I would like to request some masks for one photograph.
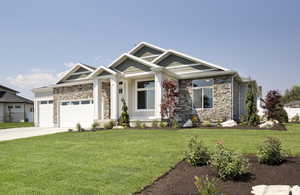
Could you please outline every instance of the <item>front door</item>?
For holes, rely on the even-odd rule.
[[[122,111],[122,105],[123,107],[122,99],[124,99],[128,107],[127,98],[127,82],[123,80],[120,80],[118,84],[118,95],[119,101],[118,99],[119,103],[119,116],[121,115]]]

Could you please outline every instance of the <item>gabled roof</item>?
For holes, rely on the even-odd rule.
[[[209,67],[219,69],[224,71],[228,71],[230,70],[221,66],[210,63],[205,61],[188,55],[177,51],[172,50],[168,50],[166,51],[161,55],[153,61],[152,62],[152,63],[157,64],[164,59],[170,55],[172,55],[173,54],[187,59],[193,61],[209,66]]]
[[[34,103],[30,100],[22,97],[15,94],[14,94],[7,92],[2,91],[0,94],[0,103],[25,103],[32,104]]]
[[[88,71],[92,72],[91,73],[95,71],[96,67],[95,69],[94,67],[84,64],[79,63],[75,65],[68,71],[61,76],[56,83],[59,83],[63,81],[64,80],[74,72],[81,67],[87,70]]]
[[[88,77],[91,78],[92,78],[96,75],[103,71],[105,71],[111,73],[112,75],[116,75],[118,73],[113,70],[108,68],[107,68],[103,66],[102,66],[98,68]]]
[[[9,91],[16,93],[20,93],[19,92],[15,90],[2,85],[0,85],[0,91],[1,89],[2,88]]]
[[[166,51],[166,50],[155,45],[145,42],[140,42],[140,43],[128,52],[128,53],[132,55],[132,54],[136,53],[136,52],[144,47],[144,46],[149,47],[156,50],[161,51],[162,53]]]

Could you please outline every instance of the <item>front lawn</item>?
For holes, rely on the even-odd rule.
[[[4,129],[15,128],[26,127],[30,127],[34,126],[34,124],[29,122],[20,122],[16,123],[0,123],[0,129]]]
[[[227,146],[241,152],[246,154],[255,153],[257,144],[263,141],[267,136],[275,136],[280,138],[283,143],[283,147],[290,150],[294,154],[300,155],[300,124],[294,124],[292,125],[287,125],[289,131],[253,130],[195,130],[191,129],[171,131],[173,130],[117,130],[79,133],[62,133],[58,134],[24,139],[12,141],[0,142],[0,194],[130,194],[138,190],[144,186],[152,183],[154,179],[166,172],[172,166],[182,159],[187,140],[194,135],[199,135],[212,148],[218,140],[223,140]]]

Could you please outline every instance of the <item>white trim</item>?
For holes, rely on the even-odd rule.
[[[174,73],[180,75],[186,74],[199,73],[205,72],[209,72],[213,70],[216,70],[214,69],[208,69],[204,70],[198,70],[185,72]]]
[[[107,68],[103,66],[101,66],[95,70],[89,77],[90,78],[92,78],[102,70],[110,73],[113,75],[116,75],[117,74],[114,70]]]
[[[135,103],[134,107],[135,112],[148,112],[155,111],[155,100],[154,103],[154,108],[152,109],[138,109],[138,91],[143,91],[154,90],[154,101],[155,99],[155,78],[151,79],[152,78],[144,78],[146,79],[141,79],[135,80],[135,91],[134,89],[135,97]],[[143,81],[153,81],[154,83],[154,87],[152,88],[146,88],[138,89],[137,83]],[[145,103],[147,104],[147,102]],[[145,106],[147,107],[147,105]]]
[[[161,55],[162,54],[155,54],[157,55],[152,55],[140,57],[142,59],[146,59],[154,57],[157,57]]]
[[[79,75],[88,73],[92,73],[89,71],[85,71],[81,72],[75,72],[69,75],[71,76],[75,75]]]
[[[91,75],[94,71],[94,70],[90,68],[83,64],[78,63],[76,64],[69,70],[65,73],[58,79],[56,83],[58,83],[64,80],[64,79],[72,74],[81,67],[90,71],[91,73]],[[85,79],[89,77],[89,75],[85,78]]]
[[[143,73],[138,73],[128,74],[124,74],[123,77],[125,78],[129,78],[143,76],[149,76],[154,75],[154,72],[141,72]]]
[[[131,54],[135,53],[143,47],[146,46],[159,51],[163,52],[167,51],[166,50],[162,48],[146,42],[141,42],[127,53]]]
[[[209,109],[213,109],[214,107],[214,79],[210,78],[206,79],[193,79],[192,82],[192,87],[191,85],[192,93],[192,104],[193,108],[195,108],[197,110]],[[210,108],[204,108],[204,100],[203,89],[206,89],[204,88],[208,89],[212,89],[212,107]],[[202,89],[202,95],[201,93],[202,97],[200,98],[202,98],[201,102],[202,104],[202,108],[198,108],[194,107],[194,90],[200,90],[198,89]],[[212,84],[211,86],[197,87],[193,87],[193,81],[196,80],[212,80]]]
[[[172,50],[169,50],[167,51],[160,56],[154,60],[152,62],[156,64],[160,62],[162,60],[169,56],[169,55],[174,54],[181,57],[185,58],[189,60],[198,62],[205,65],[209,66],[213,68],[222,69],[220,70],[228,71],[229,69],[223,67],[218,65],[207,62],[198,58],[193,57],[183,53]]]
[[[175,66],[166,67],[166,69],[175,69],[185,67],[191,67],[195,66],[202,65],[201,63],[196,63],[194,64],[186,64]]]

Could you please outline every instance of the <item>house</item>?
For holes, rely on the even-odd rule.
[[[23,122],[27,121],[28,122],[33,122],[33,115],[34,110],[33,101],[29,100],[18,95],[17,96],[18,91],[9,88],[2,85],[0,85],[0,122]]]
[[[161,107],[163,91],[162,84],[164,80],[170,79],[175,80],[178,84],[178,90],[180,95],[176,118],[179,123],[184,123],[197,114],[200,120],[227,120],[231,119],[238,120],[246,113],[245,102],[245,97],[249,84],[253,83],[256,89],[256,81],[240,77],[237,72],[221,66],[213,64],[174,50],[167,50],[145,42],[141,42],[127,53],[123,54],[107,66],[103,66],[96,68],[80,63],[76,65],[65,74],[54,84],[49,86],[33,89],[35,96],[34,104],[35,108],[35,126],[41,126],[74,127],[78,122],[83,126],[89,127],[94,121],[102,122],[110,120],[117,120],[121,112],[121,101],[123,97],[127,103],[131,121],[141,121],[145,122],[162,119],[161,111]]]
[[[288,115],[289,120],[292,121],[292,118],[296,116],[296,115],[300,116],[300,100],[297,100],[289,102],[285,104],[284,103],[284,108],[286,111]]]

